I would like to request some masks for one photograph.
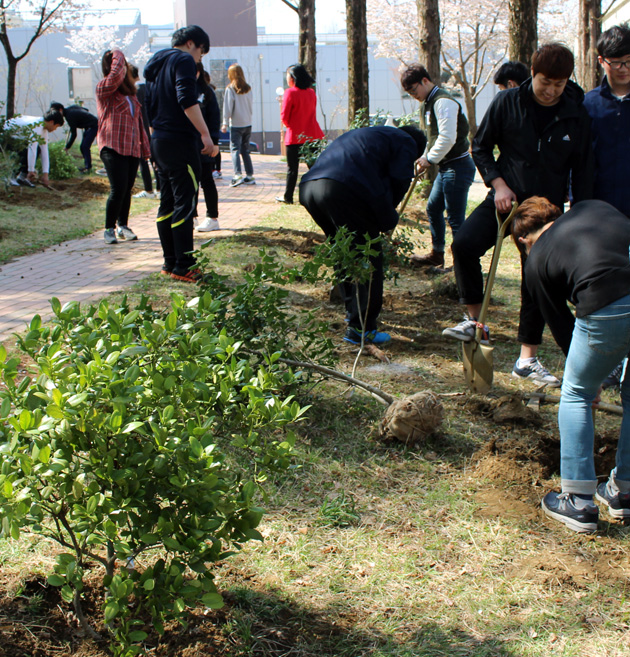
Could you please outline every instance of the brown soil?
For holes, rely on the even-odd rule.
[[[107,178],[83,178],[64,181],[52,181],[51,190],[39,185],[34,188],[10,188],[8,192],[0,188],[0,206],[5,205],[10,206],[23,205],[31,207],[52,210],[76,206],[87,200],[101,197],[109,192],[109,184]]]

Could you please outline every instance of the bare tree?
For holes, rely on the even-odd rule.
[[[438,0],[416,0],[418,23],[418,50],[420,57],[420,61],[428,71],[432,81],[439,85],[440,79],[441,68],[440,61],[441,49],[440,26],[440,16]]]
[[[300,0],[299,3],[294,3],[287,0],[280,0],[285,4],[292,9],[298,14],[299,24],[299,62],[304,65],[314,79],[316,76],[316,39],[315,16],[315,0]]]
[[[346,17],[348,48],[348,119],[349,123],[354,119],[358,111],[362,109],[369,111],[369,81],[368,58],[367,25],[367,11],[366,0],[346,0]]]
[[[597,55],[597,41],[601,33],[601,0],[580,0],[580,20],[577,75],[578,81],[585,90],[591,90],[599,84],[599,71]]]
[[[29,53],[35,41],[48,32],[60,28],[63,20],[77,20],[77,12],[87,0],[19,0],[0,0],[0,38],[5,54],[7,62],[7,90],[5,110],[7,118],[13,117],[15,113],[15,94],[17,66]],[[16,53],[12,44],[10,30],[18,24],[22,27],[27,27],[30,32],[25,45],[21,52]]]
[[[509,58],[529,65],[533,54],[537,48],[538,30],[538,0],[509,0],[509,23],[508,27],[509,35]]]

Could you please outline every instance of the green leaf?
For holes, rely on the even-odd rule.
[[[135,642],[140,642],[145,640],[148,636],[149,635],[145,632],[140,630],[138,630],[130,632],[128,636],[130,641]]]
[[[41,448],[40,449],[38,458],[40,462],[46,464],[49,462],[51,453],[51,449],[49,445],[45,445]]]
[[[5,397],[0,405],[0,417],[3,418],[9,417],[8,416],[11,410],[11,400],[7,397]]]
[[[219,593],[207,593],[202,597],[202,601],[205,606],[211,609],[221,609],[224,605],[224,601],[222,597]]]
[[[11,498],[13,494],[13,487],[12,483],[9,479],[5,479],[2,486],[2,490],[4,497],[9,498]]]
[[[71,587],[67,585],[63,585],[61,589],[61,595],[64,601],[69,603],[73,601],[74,595],[74,593]]]
[[[155,580],[153,579],[149,579],[144,582],[143,587],[146,591],[150,591],[154,590],[155,586]]]
[[[120,612],[120,607],[116,601],[111,601],[105,606],[104,619],[107,624],[112,621]]]
[[[144,423],[139,421],[135,421],[126,425],[122,431],[122,433],[130,433],[144,426]]]
[[[53,575],[48,576],[47,581],[50,586],[59,587],[65,585],[65,579],[61,577],[58,575],[53,574]]]

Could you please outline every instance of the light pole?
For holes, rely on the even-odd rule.
[[[261,119],[262,143],[262,147],[261,152],[266,154],[266,139],[264,121],[264,111],[263,88],[263,70],[262,68],[263,54],[259,54],[259,64],[260,86],[260,97]]]

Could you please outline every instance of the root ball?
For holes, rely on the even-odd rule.
[[[428,390],[418,392],[411,396],[393,402],[388,408],[380,424],[380,435],[382,439],[389,440],[395,439],[406,444],[414,444],[424,440],[438,429],[441,424],[443,415],[443,406],[435,394]]]

